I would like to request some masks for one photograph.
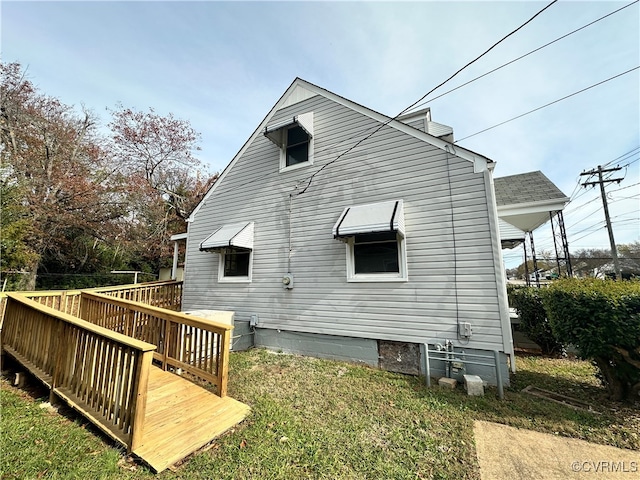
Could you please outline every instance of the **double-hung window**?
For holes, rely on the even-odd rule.
[[[379,282],[408,281],[405,239],[403,201],[399,200],[390,201],[347,207],[340,216],[334,226],[333,231],[334,238],[343,240],[346,244],[347,281],[352,282]]]
[[[203,241],[200,246],[200,250],[219,253],[218,282],[233,282],[237,283],[246,282],[251,282],[252,275],[254,222],[243,222],[241,223],[223,225],[216,230]]]
[[[286,131],[286,140],[284,150],[284,157],[285,168],[304,163],[309,161],[309,148],[311,139],[307,132],[300,126],[296,125],[288,128]]]
[[[291,170],[307,166],[313,164],[314,139],[313,116],[313,111],[291,117],[283,121],[272,124],[265,127],[264,135],[280,148],[280,159],[279,168],[280,172]]]

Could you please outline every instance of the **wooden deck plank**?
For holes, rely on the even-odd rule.
[[[138,455],[156,471],[161,471],[191,454],[244,419],[247,413],[243,410],[234,417],[227,417],[223,419],[214,417],[210,419],[203,416],[203,422],[196,427],[184,425],[182,429],[175,430],[172,436],[163,439],[163,443],[153,443],[142,446],[133,453]]]
[[[158,472],[183,459],[243,420],[249,412],[248,406],[229,397],[221,398],[201,387],[172,373],[153,367],[150,372],[145,427],[140,444],[133,453]]]

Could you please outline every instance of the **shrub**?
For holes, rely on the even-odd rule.
[[[553,333],[540,297],[540,289],[535,287],[510,287],[508,288],[509,305],[516,310],[520,319],[520,329],[532,340],[540,346],[543,354],[550,355],[557,355],[562,352],[563,346],[556,338]]]
[[[621,281],[590,279],[566,279],[554,283],[546,289],[540,291],[541,298],[554,335],[564,343],[574,344],[582,357],[592,359],[598,367],[612,399],[617,400],[637,400],[640,392],[640,281]]]

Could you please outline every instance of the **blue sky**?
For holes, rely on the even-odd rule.
[[[28,68],[28,76],[43,92],[79,108],[82,103],[108,122],[108,109],[119,103],[137,109],[152,107],[161,114],[171,113],[190,122],[202,135],[200,157],[212,171],[222,171],[295,77],[299,77],[387,115],[394,116],[541,9],[547,2],[211,2],[11,2],[1,1],[2,61],[17,61]],[[609,248],[598,191],[579,187],[579,173],[607,163],[628,165],[614,176],[626,178],[620,185],[608,184],[616,244],[640,240],[640,77],[637,70],[499,127],[459,142],[497,162],[496,177],[541,169],[566,195],[576,198],[564,211],[570,248]],[[640,10],[636,4],[467,86],[429,103],[434,121],[452,126],[457,140],[571,94],[640,65]],[[430,97],[434,97],[634,1],[566,2],[558,2]],[[537,250],[553,250],[552,237],[543,226],[535,233]],[[521,251],[504,252],[508,267],[520,262]]]

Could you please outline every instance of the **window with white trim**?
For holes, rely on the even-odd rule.
[[[404,238],[395,232],[386,232],[382,233],[376,233],[355,235],[348,238],[346,243],[347,255],[347,280],[351,282],[407,281],[406,255]]]
[[[269,125],[265,128],[264,135],[271,141],[280,148],[280,159],[279,168],[280,172],[291,170],[311,165],[313,164],[314,142],[314,121],[313,112],[308,112],[303,114],[297,115],[280,122]]]
[[[254,222],[242,222],[238,223],[222,225],[200,243],[200,251],[218,253],[219,260],[218,265],[218,282],[251,282],[252,273],[254,226]]]
[[[221,282],[250,282],[251,278],[253,257],[252,250],[231,247],[220,250],[218,280]]]
[[[346,244],[347,278],[348,282],[377,282],[408,281],[405,241],[403,200],[393,200],[384,202],[346,207],[336,222],[333,229],[334,238],[343,240]]]
[[[284,165],[281,165],[281,168],[291,167],[300,164],[309,162],[309,151],[311,140],[311,138],[308,134],[302,127],[296,125],[286,129],[286,136],[285,145],[283,149]]]

